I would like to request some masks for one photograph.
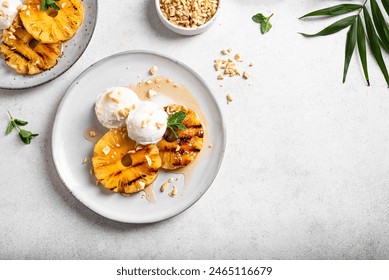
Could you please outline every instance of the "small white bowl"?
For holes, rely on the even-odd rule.
[[[165,26],[170,30],[178,34],[187,36],[191,36],[200,34],[206,31],[211,28],[220,12],[221,4],[221,0],[219,0],[217,10],[213,17],[207,22],[204,24],[198,27],[194,28],[187,28],[175,25],[176,24],[171,23],[168,19],[164,17],[160,8],[160,0],[155,0],[156,7],[157,13],[160,19]]]

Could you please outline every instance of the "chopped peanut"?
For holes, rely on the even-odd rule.
[[[204,24],[210,20],[215,14],[218,8],[219,0],[210,0],[206,1],[202,0],[160,0],[160,8],[163,16],[175,25],[187,28],[195,28]]]

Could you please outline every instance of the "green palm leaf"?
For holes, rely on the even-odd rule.
[[[302,35],[306,37],[326,36],[329,35],[333,34],[340,31],[354,23],[357,16],[355,14],[354,16],[350,16],[337,21],[334,23],[325,28],[321,31],[315,34],[311,34],[299,33]]]
[[[383,6],[389,16],[389,0],[383,0],[381,1]]]
[[[383,48],[388,52],[389,52],[389,31],[382,13],[376,1],[377,0],[371,0],[371,6],[373,21],[378,34],[380,38],[380,43]]]
[[[357,31],[358,21],[354,20],[354,22],[351,26],[347,34],[346,44],[345,53],[344,72],[343,77],[343,83],[345,83],[347,74],[349,67],[350,61],[354,52],[356,43],[357,41]]]
[[[300,19],[308,17],[319,16],[335,16],[344,14],[360,9],[364,8],[363,7],[362,5],[352,4],[342,4],[338,5],[322,9],[309,13],[301,17],[300,18]]]
[[[373,22],[366,7],[363,8],[367,34],[371,50],[376,61],[379,66],[384,77],[389,87],[389,77],[387,69],[384,61],[382,55],[379,38],[378,37],[375,31],[374,27]]]
[[[369,87],[370,85],[368,70],[367,65],[366,44],[366,40],[365,31],[363,26],[362,21],[360,16],[358,16],[357,39],[359,55],[363,69],[366,81],[368,85]]]

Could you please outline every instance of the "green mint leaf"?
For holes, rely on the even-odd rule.
[[[268,32],[269,32],[272,27],[272,24],[270,23],[270,19],[273,15],[273,14],[267,17],[260,13],[257,14],[252,17],[252,19],[253,21],[261,25],[261,33],[264,34]]]
[[[7,128],[6,133],[6,134],[10,134],[15,128],[18,130],[19,130],[19,136],[22,142],[26,144],[30,144],[32,139],[38,136],[40,134],[35,134],[31,132],[20,128],[20,126],[24,126],[28,124],[28,123],[29,122],[18,119],[13,118],[10,112],[8,110],[8,114],[10,118],[10,121]]]
[[[42,0],[41,2],[42,6],[42,11],[47,11],[48,10],[47,1],[46,0]]]
[[[261,30],[262,34],[266,34],[265,33],[269,32],[272,27],[272,25],[268,19],[264,21],[263,22],[261,25]]]
[[[13,120],[11,120],[8,125],[6,132],[7,135],[10,134],[13,130],[15,126],[15,124]]]
[[[55,3],[59,1],[60,0],[42,0],[42,9],[43,11],[47,11],[49,7],[50,8],[51,8],[55,10],[60,10],[60,7]]]
[[[50,7],[57,11],[61,9],[60,8],[56,3],[54,3],[50,5]]]
[[[26,133],[26,131],[22,130],[20,131],[19,132],[19,136],[23,143],[26,144],[26,145],[31,143],[31,140],[32,138],[30,134]]]
[[[172,125],[182,123],[186,117],[186,113],[182,111],[180,111],[175,113],[169,118],[168,123],[168,125]]]
[[[20,138],[23,143],[27,145],[31,144],[31,138],[26,138],[22,137],[19,133]]]
[[[176,138],[180,137],[179,136],[177,130],[186,130],[187,128],[182,122],[184,121],[186,117],[186,113],[182,111],[181,111],[174,113],[168,120],[167,126],[168,126],[173,133]]]
[[[21,129],[19,132],[19,136],[23,143],[28,144],[30,144],[32,139],[37,136],[38,136],[38,134],[34,134],[29,131],[28,131]]]
[[[187,128],[184,124],[180,123],[180,124],[175,125],[177,129],[182,130],[187,130]]]
[[[19,133],[21,137],[27,138],[31,138],[32,134],[30,131],[27,131],[22,129]]]
[[[28,123],[29,122],[18,119],[14,119],[13,121],[19,126],[24,126],[28,124]]]
[[[261,24],[266,18],[263,14],[259,13],[255,15],[252,17],[252,20],[257,23]]]

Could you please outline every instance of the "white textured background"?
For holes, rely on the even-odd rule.
[[[277,259],[342,259],[389,258],[389,90],[374,61],[368,56],[372,87],[365,86],[361,68],[356,56],[352,60],[348,82],[343,86],[341,82],[345,36],[345,31],[329,37],[305,39],[297,31],[314,32],[329,24],[331,20],[300,21],[296,19],[307,12],[334,4],[340,1],[293,0],[225,0],[222,14],[213,28],[205,34],[189,38],[181,37],[165,29],[157,18],[153,0],[99,1],[99,17],[95,34],[85,54],[71,70],[50,84],[27,91],[0,91],[0,129],[5,131],[8,120],[5,112],[8,108],[16,116],[30,121],[29,129],[41,134],[30,146],[23,146],[15,134],[0,137],[0,259],[53,259],[94,258],[149,259],[254,258]],[[130,49],[153,50],[173,55],[196,70],[208,81],[224,113],[228,132],[227,152],[220,172],[212,187],[197,204],[179,216],[161,223],[141,226],[116,223],[96,215],[77,201],[59,180],[51,158],[51,131],[56,111],[68,85],[90,64],[111,54]],[[246,82],[239,78],[223,81],[224,88],[220,88],[212,64],[221,49],[229,47],[241,53],[245,63],[253,62],[252,78]],[[256,12],[275,13],[271,32],[262,37],[258,26],[250,20]],[[236,99],[227,107],[225,99],[226,92],[232,92]]]

